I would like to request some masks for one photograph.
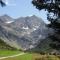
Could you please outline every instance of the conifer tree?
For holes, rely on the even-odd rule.
[[[40,10],[44,9],[48,11],[47,16],[47,20],[50,21],[50,24],[48,24],[48,27],[53,29],[54,30],[54,34],[50,35],[49,36],[53,42],[50,44],[51,47],[57,50],[59,50],[60,48],[60,0],[32,0],[32,4],[39,10]]]
[[[2,7],[6,6],[5,2],[2,0],[0,0],[0,4]]]

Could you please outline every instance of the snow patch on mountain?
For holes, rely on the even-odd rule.
[[[15,21],[8,21],[4,23],[6,23],[9,24]]]
[[[34,26],[33,31],[37,30],[39,27],[40,26]]]
[[[28,27],[22,27],[22,29],[28,30],[30,28]]]

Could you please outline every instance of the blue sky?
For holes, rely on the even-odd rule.
[[[46,20],[46,12],[42,11],[44,10],[40,11],[38,10],[32,5],[31,1],[33,0],[6,0],[7,6],[3,8],[1,6],[0,9],[0,15],[8,14],[10,16],[14,18],[17,18],[22,16],[26,16],[35,15],[41,17],[45,22],[49,22]]]

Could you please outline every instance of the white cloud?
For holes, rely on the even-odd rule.
[[[9,3],[8,0],[5,1],[6,5],[10,4]]]

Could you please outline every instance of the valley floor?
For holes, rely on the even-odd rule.
[[[14,55],[21,53],[21,51],[11,50],[0,50],[0,57],[4,57]]]
[[[47,55],[43,55],[32,53],[26,53],[19,51],[8,51],[10,50],[4,51],[5,50],[1,51],[0,52],[0,60],[60,60],[60,55],[48,55],[46,54]],[[4,57],[8,57],[9,58],[4,58]]]
[[[12,55],[12,56],[0,57],[0,60],[3,59],[12,58],[23,55],[26,53],[18,53],[20,54]]]
[[[16,51],[4,50],[6,51],[2,50],[4,51],[0,51],[0,60],[32,60],[32,54],[30,53],[25,53],[20,51]]]

